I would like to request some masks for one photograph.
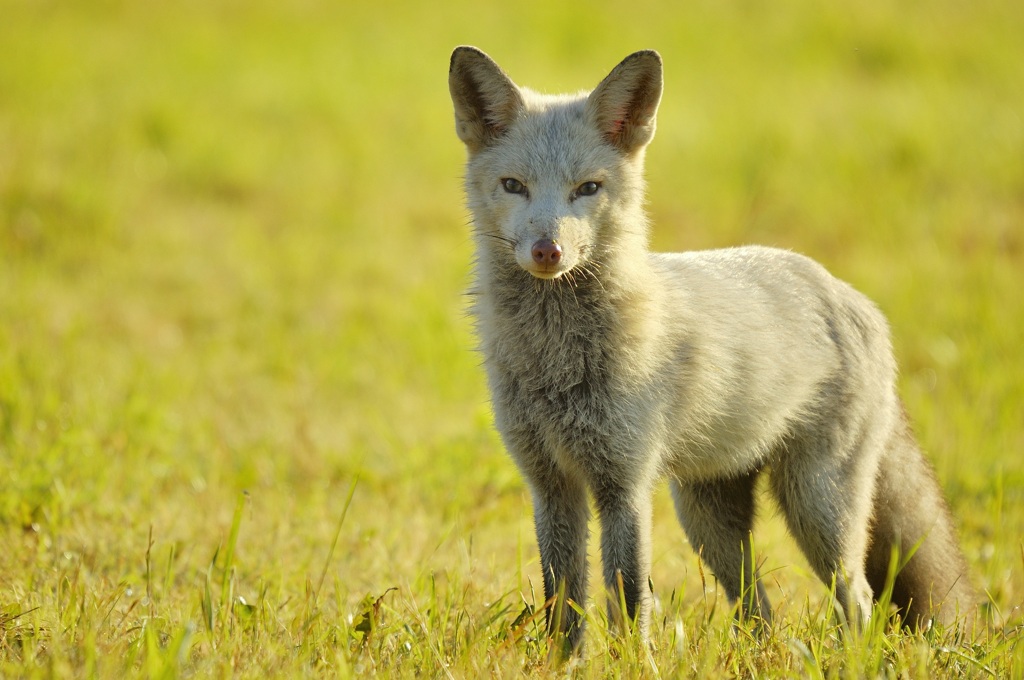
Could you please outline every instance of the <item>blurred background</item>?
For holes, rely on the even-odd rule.
[[[803,251],[875,299],[891,319],[907,407],[964,527],[964,544],[982,586],[1008,615],[1021,602],[1020,538],[1024,528],[1024,363],[1021,348],[1024,308],[1024,4],[1017,2],[769,2],[487,3],[190,1],[170,3],[0,0],[0,541],[0,597],[27,606],[57,607],[45,586],[73,567],[92,575],[98,590],[140,580],[148,544],[169,572],[163,601],[193,602],[193,584],[228,529],[240,490],[249,493],[239,541],[239,593],[269,588],[284,601],[322,568],[348,486],[360,478],[332,565],[339,607],[396,584],[414,595],[432,573],[475,584],[481,601],[538,578],[528,497],[494,433],[464,296],[473,257],[461,187],[464,151],[454,133],[446,73],[452,47],[472,43],[492,55],[519,84],[550,92],[590,89],[630,51],[659,49],[667,67],[657,136],[647,155],[653,248],[675,250],[761,243]],[[700,582],[663,490],[658,498],[655,583],[664,590]],[[764,548],[775,566],[801,562],[769,510]],[[818,594],[812,576],[798,566],[776,578]]]

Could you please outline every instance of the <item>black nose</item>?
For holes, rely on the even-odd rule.
[[[537,264],[546,265],[555,265],[560,261],[562,254],[561,246],[549,239],[540,239],[533,244],[532,249],[532,255],[533,259]]]

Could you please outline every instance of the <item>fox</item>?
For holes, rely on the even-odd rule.
[[[530,491],[546,601],[548,633],[576,652],[582,647],[588,586],[587,551],[591,502],[600,525],[600,553],[610,621],[647,635],[652,605],[650,533],[654,487],[666,478],[683,532],[740,616],[771,626],[772,608],[753,553],[756,482],[763,475],[793,538],[851,626],[865,624],[885,590],[906,626],[952,625],[976,603],[957,529],[935,473],[918,445],[896,388],[897,371],[887,320],[873,302],[810,258],[791,251],[754,245],[678,253],[649,251],[643,168],[646,147],[654,137],[664,78],[662,57],[655,50],[636,51],[616,66],[591,92],[549,96],[515,84],[496,62],[476,47],[460,46],[450,55],[449,82],[457,135],[468,150],[464,182],[475,250],[471,304],[497,431]]]

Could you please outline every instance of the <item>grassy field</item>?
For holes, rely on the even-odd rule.
[[[0,677],[534,676],[623,677],[1023,677],[1024,541],[1024,4],[1018,2],[696,3],[566,4],[240,2],[127,3],[0,0],[0,584]],[[802,250],[874,298],[891,319],[907,407],[962,525],[962,541],[992,625],[971,643],[941,631],[909,636],[878,625],[858,640],[842,638],[828,614],[828,601],[769,505],[755,533],[781,623],[767,640],[732,631],[729,607],[684,540],[663,488],[656,498],[653,580],[658,601],[650,649],[607,635],[599,596],[589,603],[588,658],[569,669],[548,669],[539,627],[519,615],[542,598],[529,498],[495,434],[463,296],[472,254],[460,183],[464,152],[454,133],[446,80],[449,51],[462,42],[485,48],[520,82],[551,92],[589,88],[635,48],[658,48],[666,60],[666,93],[648,160],[653,247],[669,250],[761,243]]]

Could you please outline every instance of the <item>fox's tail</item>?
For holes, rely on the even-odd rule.
[[[923,456],[904,415],[881,461],[874,494],[872,540],[866,564],[867,577],[877,599],[886,587],[894,546],[898,549],[900,564],[906,562],[896,575],[892,591],[892,603],[898,607],[904,622],[913,626],[926,626],[932,619],[948,627],[961,619],[971,628],[976,612],[976,594],[971,584],[966,562],[958,542],[956,527],[932,467]]]

